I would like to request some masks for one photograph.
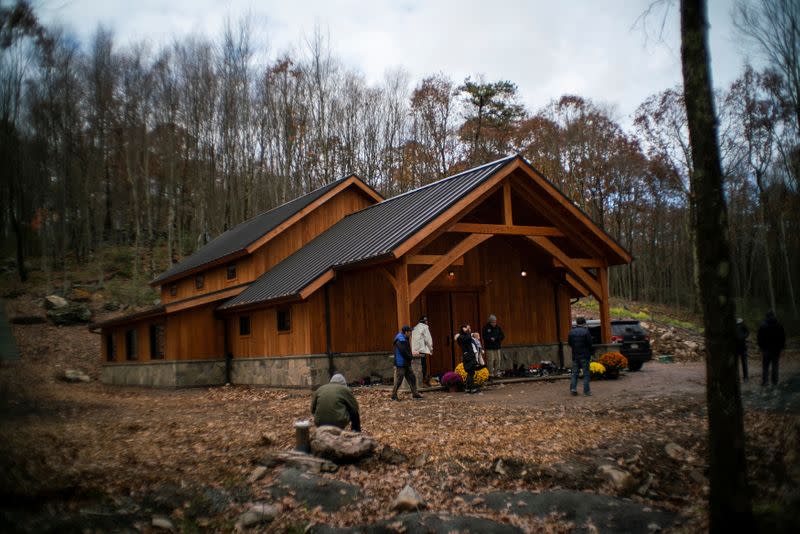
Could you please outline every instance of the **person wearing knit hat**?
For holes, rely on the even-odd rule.
[[[486,358],[486,364],[489,370],[491,376],[499,376],[501,370],[501,343],[505,336],[503,331],[497,322],[497,317],[493,314],[489,314],[487,324],[482,328],[483,340]]]
[[[357,432],[361,431],[359,408],[357,401],[348,386],[345,377],[338,373],[332,376],[329,383],[318,388],[314,393],[312,398],[311,409],[316,426],[330,425],[345,429],[349,423],[353,431]]]

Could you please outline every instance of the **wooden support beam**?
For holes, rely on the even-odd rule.
[[[449,227],[447,231],[476,234],[510,235],[533,236],[540,236],[563,237],[564,233],[558,228],[547,226],[527,226],[505,225],[490,224],[470,223],[456,223]]]
[[[503,196],[504,218],[504,224],[509,226],[513,225],[512,203],[511,188],[510,183],[507,179],[503,185]]]
[[[586,268],[599,268],[605,265],[603,261],[598,259],[590,258],[573,258],[573,263],[581,267]],[[565,268],[564,264],[557,259],[553,259],[553,268]]]
[[[599,296],[598,301],[600,311],[601,331],[601,339],[602,343],[610,343],[612,334],[610,311],[608,273],[608,267],[601,267],[598,271],[598,275],[601,295]]]
[[[588,289],[571,275],[572,274],[566,273],[565,278],[566,282],[578,291],[584,297],[588,297],[590,293]]]
[[[599,283],[581,267],[574,263],[571,258],[546,237],[542,236],[528,236],[528,239],[561,262],[570,273],[574,276],[599,300],[601,297],[601,288]]]
[[[492,237],[488,234],[471,234],[457,244],[434,264],[416,277],[409,287],[409,301],[413,301],[434,279],[457,259],[481,243]]]
[[[406,258],[402,257],[395,267],[395,274],[396,286],[395,290],[397,315],[398,331],[405,325],[410,325],[410,303],[415,299],[409,297],[408,271]]]
[[[408,265],[432,265],[442,258],[442,255],[427,255],[417,254],[419,255],[408,256]],[[457,259],[450,264],[452,265],[456,265],[460,266],[464,265],[463,257]]]
[[[333,269],[330,269],[322,275],[316,279],[300,291],[299,296],[304,300],[308,298],[312,294],[322,287],[327,283],[332,280],[333,280],[335,275]]]
[[[397,281],[394,275],[386,266],[381,266],[378,268],[378,272],[383,275],[396,291],[397,289]]]

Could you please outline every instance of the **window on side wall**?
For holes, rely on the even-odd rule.
[[[278,332],[289,332],[291,329],[291,314],[289,308],[284,308],[282,309],[278,309],[277,314],[277,328]]]
[[[126,357],[127,360],[134,360],[138,359],[137,350],[137,329],[128,329],[125,335]]]
[[[107,361],[111,362],[116,359],[116,352],[115,337],[113,333],[106,333],[106,357]]]
[[[177,296],[178,291],[178,287],[177,284],[171,284],[169,287],[169,295],[175,297],[173,296]]]
[[[165,352],[165,326],[159,324],[159,325],[150,325],[150,355],[151,359],[163,359]]]
[[[197,275],[195,279],[195,286],[197,290],[203,289],[204,285],[204,275],[200,274],[202,275]]]
[[[235,280],[237,277],[237,267],[235,263],[232,263],[227,265],[227,280]]]
[[[251,332],[251,324],[249,315],[244,315],[239,317],[239,336],[249,336]]]

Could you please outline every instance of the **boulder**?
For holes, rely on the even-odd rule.
[[[632,475],[628,472],[610,464],[608,464],[599,466],[598,471],[619,493],[626,493],[632,490],[636,484],[636,481]]]
[[[116,302],[112,301],[108,301],[103,304],[103,309],[107,311],[117,311],[119,310],[121,306]]]
[[[169,518],[162,516],[154,516],[152,519],[152,526],[157,529],[174,530],[175,526]]]
[[[91,378],[85,373],[83,371],[71,369],[68,369],[64,371],[63,379],[68,382],[90,382]]]
[[[317,428],[311,440],[311,449],[314,454],[332,461],[338,464],[355,462],[373,454],[377,446],[376,440],[357,432],[343,430],[337,427],[325,425]]]
[[[254,503],[241,515],[239,517],[236,523],[236,529],[241,530],[263,523],[273,521],[278,513],[278,509],[273,505],[265,503]]]
[[[92,297],[92,293],[86,289],[78,288],[73,288],[69,295],[69,300],[76,302],[89,302]]]
[[[271,467],[280,464],[303,471],[312,473],[329,472],[335,472],[339,467],[334,463],[325,459],[316,457],[299,451],[283,451],[268,455],[263,461],[264,465]]]
[[[49,310],[54,310],[64,308],[68,306],[67,300],[60,296],[56,295],[49,295],[44,298],[44,307]]]
[[[681,446],[673,442],[669,442],[665,447],[665,453],[671,458],[680,461],[686,461],[689,455],[688,451]]]
[[[404,512],[413,511],[426,508],[428,506],[416,490],[407,484],[399,493],[391,506],[391,509],[398,512]]]
[[[87,323],[91,320],[92,314],[91,310],[84,304],[73,303],[61,308],[52,309],[47,312],[47,316],[54,325],[62,326]]]

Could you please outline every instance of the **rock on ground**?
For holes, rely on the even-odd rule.
[[[328,460],[297,451],[282,451],[268,455],[262,462],[269,467],[281,464],[304,471],[313,473],[328,472],[334,472],[338,470],[338,465]]]
[[[377,446],[376,440],[360,433],[340,429],[337,427],[325,425],[317,428],[311,439],[311,449],[314,454],[338,463],[352,463],[373,454]]]
[[[154,516],[152,519],[152,526],[158,529],[174,530],[175,526],[170,519],[162,516]]]
[[[263,523],[273,521],[278,513],[277,507],[266,503],[254,503],[250,508],[241,515],[239,517],[236,523],[236,529],[241,530]]]
[[[60,296],[56,295],[49,295],[44,298],[44,307],[48,310],[54,310],[64,308],[68,306],[68,301],[64,298]]]
[[[264,466],[257,466],[248,478],[248,483],[253,483],[257,481],[263,477],[267,473],[268,468]]]
[[[680,461],[685,461],[688,457],[689,454],[687,450],[681,446],[673,442],[670,442],[665,447],[665,451],[668,456],[673,459]]]
[[[636,481],[632,475],[628,472],[615,466],[606,464],[608,465],[601,465],[598,469],[599,474],[609,481],[616,490],[622,493],[626,493],[632,490],[636,485]]]
[[[88,306],[82,304],[72,303],[67,306],[49,310],[46,315],[54,325],[61,326],[88,323],[91,319],[92,313]]]
[[[428,506],[416,490],[407,484],[398,494],[391,506],[392,511],[405,512],[422,509]]]
[[[83,371],[71,369],[68,369],[64,371],[63,379],[68,382],[90,382],[91,378],[85,373]]]
[[[479,500],[481,506],[497,511],[504,511],[516,515],[531,515],[544,517],[554,512],[562,514],[564,519],[575,523],[576,528],[572,532],[591,532],[644,534],[652,532],[652,525],[665,528],[674,526],[679,516],[675,513],[646,506],[627,499],[578,491],[564,490],[556,490],[539,493],[525,492],[494,492],[475,496],[472,500]]]
[[[276,483],[266,489],[274,499],[280,499],[291,494],[296,500],[304,502],[311,510],[319,505],[324,512],[334,512],[356,500],[360,495],[360,487],[336,480],[323,478],[314,474],[300,471],[292,468],[287,468],[279,475]]]
[[[370,525],[338,528],[324,525],[315,525],[306,530],[310,534],[383,534],[389,532],[401,532],[405,534],[459,533],[472,534],[521,534],[522,530],[512,525],[495,522],[484,518],[469,516],[461,516],[441,515],[433,513],[410,513],[374,523]]]

